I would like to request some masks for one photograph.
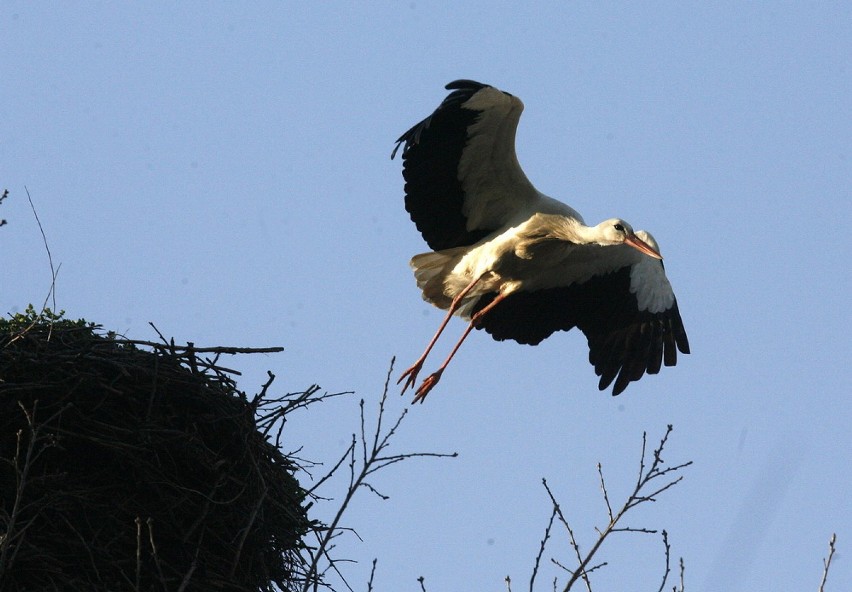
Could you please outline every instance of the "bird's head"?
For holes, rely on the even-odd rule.
[[[631,225],[622,219],[612,218],[605,221],[597,225],[596,229],[598,237],[597,243],[604,245],[608,245],[625,244],[636,249],[644,254],[657,259],[662,259],[656,242],[651,235],[644,231],[634,231]]]

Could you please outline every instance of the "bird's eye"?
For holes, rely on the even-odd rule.
[[[621,224],[619,223],[614,225],[615,230],[616,230],[620,232],[625,232],[625,227]]]

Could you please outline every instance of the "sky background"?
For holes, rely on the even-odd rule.
[[[419,355],[444,314],[420,300],[407,260],[427,248],[404,210],[401,162],[389,160],[395,138],[438,106],[451,79],[474,78],[520,96],[527,107],[517,137],[518,158],[537,189],[571,204],[592,224],[615,215],[655,234],[663,252],[694,353],[654,377],[646,377],[617,398],[599,391],[582,334],[559,333],[534,348],[472,334],[426,403],[411,410],[395,442],[395,451],[459,452],[458,459],[417,459],[391,467],[371,481],[389,500],[361,491],[344,523],[361,535],[341,538],[337,555],[359,561],[341,566],[354,590],[365,590],[371,559],[378,556],[375,590],[419,590],[418,575],[430,591],[505,590],[504,577],[511,574],[514,590],[525,590],[551,507],[540,480],[545,476],[586,549],[606,519],[595,466],[602,462],[613,502],[624,499],[635,478],[643,430],[654,444],[674,424],[665,461],[694,461],[681,484],[628,519],[629,526],[668,529],[673,558],[685,558],[687,591],[816,590],[830,534],[837,531],[838,544],[827,591],[852,586],[852,325],[849,312],[852,235],[852,6],[847,2],[664,2],[442,3],[366,3],[3,3],[0,12],[0,185],[11,192],[0,209],[0,313],[13,313],[43,302],[51,284],[47,257],[24,188],[33,196],[58,271],[56,307],[137,339],[157,339],[151,321],[167,336],[201,345],[284,346],[284,353],[225,361],[243,372],[240,387],[254,393],[271,369],[281,394],[317,383],[326,391],[356,391],[303,414],[288,426],[285,445],[318,462],[336,459],[358,426],[358,398],[375,408],[391,358],[397,355],[396,375]],[[662,572],[662,544],[651,536],[622,534],[603,548],[594,590],[657,590]],[[424,377],[442,358],[465,325],[456,319],[423,372]],[[561,531],[545,554],[570,563],[571,552]],[[393,418],[409,403],[394,392],[388,412]],[[547,564],[538,589],[549,589],[557,569]],[[330,503],[318,504],[316,518],[329,518]],[[322,491],[339,497],[339,480]]]

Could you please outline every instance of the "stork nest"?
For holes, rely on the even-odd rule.
[[[217,365],[218,354],[269,351],[183,346],[133,341],[102,333],[92,324],[62,320],[56,315],[35,315],[31,312],[0,321],[0,589],[8,592],[28,590],[239,591],[295,589],[304,581],[302,536],[316,525],[306,517],[306,495],[294,475],[296,464],[266,438],[276,414],[263,405],[267,385],[251,401],[237,389],[229,371]]]

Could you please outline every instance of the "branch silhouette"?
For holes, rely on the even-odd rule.
[[[584,553],[571,526],[554,494],[544,478],[542,482],[552,504],[552,511],[535,562],[528,589],[533,592],[547,544],[553,535],[553,526],[558,521],[566,531],[576,564],[575,568],[569,568],[557,559],[551,559],[552,563],[568,573],[569,577],[562,590],[568,592],[579,580],[583,582],[587,591],[592,592],[592,583],[589,575],[606,566],[606,562],[592,563],[604,543],[613,533],[622,532],[657,534],[655,529],[622,526],[624,516],[634,508],[644,503],[657,501],[658,496],[673,487],[684,478],[679,472],[691,465],[693,461],[667,466],[661,455],[674,428],[669,424],[659,444],[652,452],[652,459],[647,459],[647,433],[643,433],[638,475],[632,491],[622,505],[615,510],[611,502],[601,463],[597,465],[599,480],[608,520],[604,529],[597,528],[598,536],[590,549]],[[671,571],[668,533],[663,529],[661,533],[665,557],[665,567],[659,591],[663,591]],[[681,558],[681,590],[683,587],[683,562]],[[554,591],[557,584],[554,580]]]
[[[336,565],[343,560],[333,558],[330,554],[334,539],[348,529],[341,527],[342,520],[356,493],[363,488],[385,500],[389,497],[381,493],[369,479],[391,465],[410,459],[427,457],[454,458],[458,453],[414,452],[397,453],[390,450],[392,440],[400,428],[410,408],[405,408],[389,428],[385,425],[388,390],[395,359],[390,364],[377,410],[374,430],[368,430],[364,399],[360,399],[360,429],[358,434],[353,433],[349,445],[328,473],[319,480],[311,490],[312,494],[344,465],[348,466],[349,477],[347,489],[333,518],[329,524],[316,529],[317,547],[308,550],[308,577],[304,580],[303,592],[315,591],[323,584],[325,575],[330,570],[335,572],[348,589],[353,590]],[[375,571],[375,560],[367,588],[372,591]]]

